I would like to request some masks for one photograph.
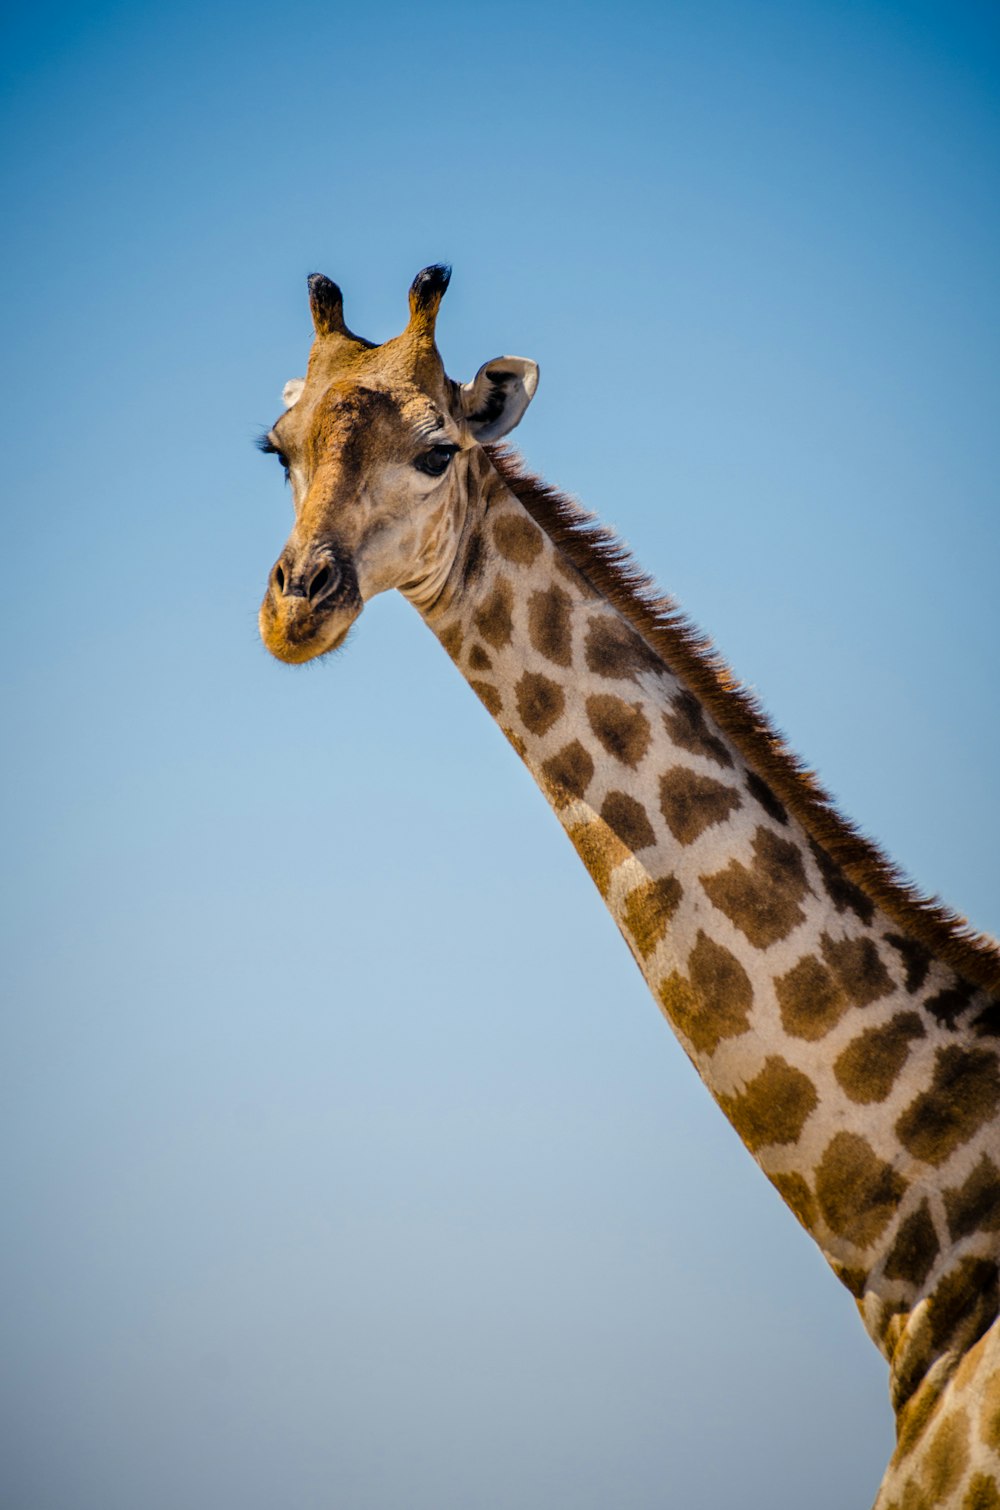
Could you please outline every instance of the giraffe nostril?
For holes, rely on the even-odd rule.
[[[315,604],[330,592],[336,586],[340,579],[340,572],[333,563],[324,562],[318,569],[311,579],[307,590],[310,603]]]
[[[274,568],[273,577],[274,584],[279,594],[283,594],[285,587],[285,579],[283,570],[279,562]]]

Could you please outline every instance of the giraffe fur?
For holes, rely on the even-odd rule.
[[[326,279],[309,280],[316,336],[306,377],[266,439],[291,476],[297,521],[269,581],[259,620],[265,644],[280,660],[306,661],[340,646],[370,596],[395,587],[411,601],[536,780],[598,889],[659,1006],[723,1113],[855,1299],[865,1327],[887,1360],[899,1441],[876,1501],[877,1510],[984,1510],[1000,1502],[1000,952],[942,908],[921,898],[836,810],[702,639],[638,573],[619,544],[571,503],[531,477],[497,442],[517,424],[536,390],[537,368],[525,358],[499,357],[463,386],[446,377],[433,332],[448,273],[430,268],[414,281],[404,333],[377,348],[346,329],[340,291]]]

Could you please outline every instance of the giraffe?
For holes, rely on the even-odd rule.
[[[1000,948],[909,887],[890,863],[843,818],[704,639],[635,567],[621,544],[576,505],[527,473],[500,441],[519,423],[537,387],[537,364],[511,355],[490,360],[464,385],[446,376],[434,329],[451,270],[433,265],[415,277],[404,332],[377,346],[346,327],[340,289],[321,274],[308,279],[315,337],[305,377],[285,385],[283,413],[260,443],[279,458],[292,487],[296,523],[270,575],[259,618],[263,642],[280,661],[302,663],[340,647],[369,597],[395,587],[411,602],[533,775],[589,872],[669,1025],[742,1141],[854,1297],[865,1327],[887,1360],[898,1441],[875,1501],[876,1510],[1000,1510]]]

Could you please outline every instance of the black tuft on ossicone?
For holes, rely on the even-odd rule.
[[[308,276],[309,300],[317,330],[338,331],[343,328],[343,298],[340,288],[324,274],[314,273]]]
[[[418,309],[439,301],[446,291],[450,281],[452,270],[449,265],[437,264],[426,267],[416,275],[410,290],[411,298]]]

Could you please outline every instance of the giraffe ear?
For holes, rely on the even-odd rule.
[[[460,393],[463,411],[472,434],[480,442],[492,442],[509,433],[521,420],[536,390],[539,374],[538,365],[532,360],[515,356],[501,356],[484,364],[471,382],[461,386]]]
[[[305,379],[297,378],[288,381],[283,388],[282,397],[286,409],[291,408],[300,398],[305,386]]]

